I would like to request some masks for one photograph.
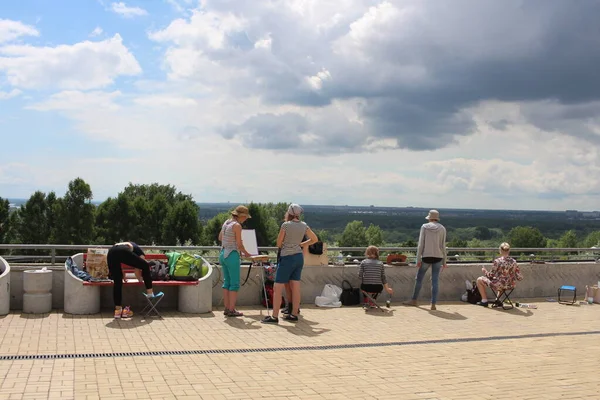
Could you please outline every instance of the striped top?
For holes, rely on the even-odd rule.
[[[224,257],[226,258],[233,251],[239,251],[237,245],[233,228],[238,222],[233,219],[228,219],[223,225],[221,230],[222,234],[222,248],[224,251]]]
[[[387,280],[385,275],[384,266],[383,262],[377,259],[367,258],[361,262],[359,269],[359,277],[362,281],[362,284],[372,284],[376,285],[381,284],[386,284]]]
[[[285,234],[282,245],[281,250],[281,256],[285,256],[297,254],[302,253],[302,249],[300,246],[300,244],[303,240],[306,233],[309,228],[305,222],[294,220],[283,223],[281,227],[285,232]]]

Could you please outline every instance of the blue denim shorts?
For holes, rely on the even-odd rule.
[[[294,255],[282,256],[280,259],[279,265],[276,272],[275,283],[287,283],[292,280],[297,281],[301,281],[301,275],[304,262],[303,255],[302,253],[292,254]]]

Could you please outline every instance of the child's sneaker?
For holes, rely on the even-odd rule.
[[[114,319],[120,319],[122,315],[122,308],[115,308],[114,313]]]
[[[123,307],[121,314],[121,317],[124,318],[129,318],[133,317],[134,314],[133,311],[131,311],[129,306],[125,306],[127,307]]]

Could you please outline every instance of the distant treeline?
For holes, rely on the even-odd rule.
[[[122,240],[132,240],[141,244],[174,245],[180,244],[197,245],[217,245],[217,236],[222,224],[237,204],[211,203],[196,203],[191,196],[183,194],[171,185],[129,185],[115,197],[96,204],[92,203],[93,195],[91,188],[84,180],[77,178],[70,182],[64,197],[57,197],[55,193],[36,192],[16,210],[11,213],[8,200],[0,197],[0,243],[110,244]],[[585,247],[600,246],[600,220],[588,219],[573,219],[564,212],[462,210],[441,210],[442,221],[448,232],[448,246],[453,247],[494,247],[503,241],[509,241],[513,247]],[[304,219],[324,242],[345,247],[375,245],[414,247],[427,210],[415,208],[325,206],[306,205]],[[287,203],[250,203],[251,218],[244,227],[256,230],[259,246],[274,246],[279,228],[287,207]]]

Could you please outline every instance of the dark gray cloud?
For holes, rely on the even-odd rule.
[[[472,134],[476,124],[465,110],[487,100],[524,103],[523,114],[527,121],[544,130],[555,130],[596,142],[599,136],[589,122],[597,123],[600,110],[593,102],[600,99],[600,22],[600,1],[528,0],[458,0],[441,2],[434,0],[376,1],[356,0],[305,2],[313,7],[300,14],[292,9],[291,2],[280,2],[278,6],[225,0],[205,0],[204,10],[232,14],[246,21],[240,31],[228,34],[229,46],[224,49],[203,49],[204,55],[226,67],[240,72],[230,87],[237,96],[258,96],[266,105],[290,104],[322,108],[337,100],[361,99],[363,106],[358,109],[358,117],[364,122],[359,128],[341,117],[327,123],[327,129],[320,129],[312,117],[262,114],[223,129],[223,135],[242,137],[250,147],[286,149],[334,144],[354,152],[365,147],[371,140],[380,138],[395,139],[399,147],[427,151],[454,143],[456,136]],[[325,69],[331,77],[312,87],[309,79]],[[253,43],[267,36],[271,41],[270,51],[254,48]],[[310,133],[324,136],[310,142],[300,142],[294,138]],[[491,120],[491,126],[504,128],[512,123],[500,115],[497,121]],[[534,105],[547,101],[554,102],[549,111]],[[326,111],[320,118],[330,117]]]

